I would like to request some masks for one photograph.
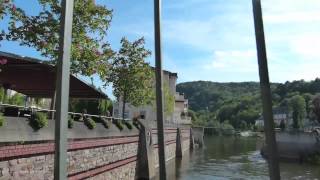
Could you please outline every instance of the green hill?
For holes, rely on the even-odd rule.
[[[190,115],[193,115],[193,124],[214,126],[218,123],[229,123],[236,128],[247,128],[253,126],[254,122],[262,113],[262,107],[260,95],[260,86],[258,82],[221,83],[206,81],[196,81],[192,82],[188,82],[177,84],[177,91],[185,94],[185,96],[189,101]],[[277,83],[272,83],[271,85],[273,105],[275,107],[289,107],[290,98],[294,96],[301,96],[305,99],[308,115],[310,111],[310,104],[312,99],[315,94],[320,92],[320,79],[316,79],[313,81],[307,82],[303,80],[283,83],[285,84]]]

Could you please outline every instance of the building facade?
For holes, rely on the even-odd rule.
[[[173,113],[165,115],[165,120],[164,118],[165,123],[170,124],[191,124],[191,119],[188,115],[187,117],[188,105],[188,101],[189,100],[185,99],[184,95],[177,92],[176,91],[177,73],[173,73],[168,71],[163,71],[163,83],[169,86],[169,90],[172,95],[173,95],[175,100],[174,102],[174,106]],[[136,107],[130,104],[131,103],[126,103],[125,106],[125,119],[141,118],[147,120],[156,121],[156,109],[155,105],[148,105]],[[121,100],[119,102],[115,102],[113,105],[113,116],[117,118],[122,118],[122,106],[123,104]]]

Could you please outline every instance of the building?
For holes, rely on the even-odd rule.
[[[273,117],[276,128],[278,125],[279,127],[282,120],[286,125],[290,125],[292,123],[292,119],[290,114],[287,108],[282,108],[278,107],[280,108],[274,108],[273,111]],[[264,125],[264,120],[262,115],[255,121],[255,125],[259,127],[263,127]]]
[[[163,80],[165,85],[166,83],[169,87],[170,93],[174,96],[175,100],[174,109],[173,113],[165,115],[165,123],[174,124],[191,124],[191,118],[187,115],[188,105],[188,101],[189,100],[185,99],[184,95],[177,92],[176,91],[177,73],[173,73],[168,71],[163,71]],[[125,119],[141,118],[143,119],[156,121],[156,107],[153,105],[148,105],[136,107],[130,104],[131,103],[126,103],[125,108]],[[122,118],[122,104],[123,104],[120,99],[120,102],[115,102],[113,105],[113,116],[118,118]]]

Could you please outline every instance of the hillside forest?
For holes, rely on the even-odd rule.
[[[240,129],[242,130],[254,128],[255,120],[259,118],[262,114],[262,105],[260,95],[260,86],[258,82],[221,83],[206,81],[196,81],[192,82],[188,82],[177,84],[177,91],[185,94],[185,96],[189,101],[189,114],[192,118],[193,125],[198,125],[214,127],[219,127]],[[310,81],[301,80],[282,83],[271,83],[273,109],[284,109],[293,117],[293,128],[302,128],[306,120],[317,122],[319,104],[320,80],[318,77],[317,79]]]

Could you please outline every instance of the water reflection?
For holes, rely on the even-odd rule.
[[[258,180],[269,179],[268,173],[267,162],[261,157],[259,150],[262,144],[261,139],[253,138],[220,137],[205,137],[205,147],[201,149],[196,149],[192,152],[185,154],[183,158],[179,160],[172,160],[167,166],[168,179],[171,180],[177,179],[178,180],[214,180],[241,179],[245,180],[249,179]],[[281,163],[281,173],[282,179],[310,179],[314,180],[320,178],[320,167],[303,164],[302,165],[293,163]]]

